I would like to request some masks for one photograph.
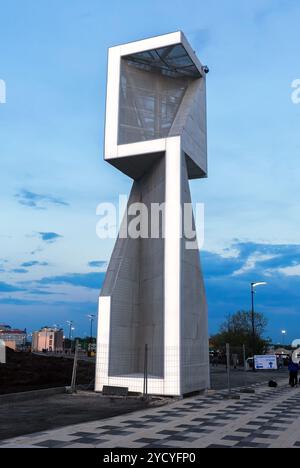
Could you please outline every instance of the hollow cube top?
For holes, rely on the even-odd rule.
[[[178,136],[182,139],[182,146],[190,160],[190,178],[205,177],[206,173],[206,116],[205,75],[201,64],[181,31],[169,34],[109,48],[105,140],[105,159],[134,179],[140,177],[149,162],[149,157],[145,159],[140,156],[157,155],[165,151],[167,138]],[[135,161],[127,159],[134,157]]]

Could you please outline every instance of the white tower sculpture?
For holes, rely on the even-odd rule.
[[[179,396],[209,388],[209,359],[207,313],[206,299],[198,249],[188,249],[186,239],[182,234],[182,206],[191,203],[189,179],[205,178],[207,174],[206,73],[182,32],[169,34],[119,46],[109,49],[105,142],[105,160],[134,180],[126,215],[111,258],[99,300],[99,311],[96,380],[95,390],[100,392],[106,386],[127,387],[130,391],[142,392],[144,383],[144,348],[148,346],[147,372],[148,392],[152,394]],[[130,209],[137,201],[150,209],[153,203],[164,204],[164,215],[161,221],[161,235],[132,237],[124,235],[130,219]]]

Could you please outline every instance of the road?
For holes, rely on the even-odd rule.
[[[254,372],[250,371],[246,372],[241,368],[237,370],[231,369],[231,387],[234,388],[244,386],[246,387],[253,384],[266,382],[272,379],[275,380],[282,379],[286,378],[286,382],[288,382],[288,372],[287,368],[275,371],[260,371]],[[221,366],[211,368],[211,384],[213,390],[218,390],[224,389],[228,387],[227,378],[227,373],[226,366],[220,365]]]

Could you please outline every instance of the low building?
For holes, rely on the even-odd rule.
[[[0,325],[0,339],[4,341],[5,342],[5,346],[15,351],[19,351],[24,349],[26,344],[27,334],[26,330],[13,329],[8,325]]]
[[[284,348],[276,348],[273,354],[275,354],[278,358],[287,359],[291,357],[292,353],[292,351]]]
[[[63,351],[63,329],[45,327],[38,331],[33,333],[32,338],[32,352],[51,352],[58,353]]]

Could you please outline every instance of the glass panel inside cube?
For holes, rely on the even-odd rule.
[[[191,80],[199,78],[200,74],[181,44],[131,55],[122,58],[121,71],[119,121],[119,144],[125,144],[156,139],[167,137],[174,121],[185,93]]]

